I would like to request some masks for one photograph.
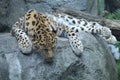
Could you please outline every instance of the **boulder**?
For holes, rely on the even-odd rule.
[[[51,13],[55,11],[56,11],[57,8],[62,8],[60,7],[68,8],[80,11],[80,10],[83,11],[90,13],[95,16],[99,15],[98,14],[98,9],[97,4],[98,6],[98,0],[92,0],[92,2],[88,0],[53,0],[55,1],[51,0],[1,0],[0,3],[0,32],[2,32],[4,30],[5,32],[4,28],[8,29],[8,27],[11,28],[14,23],[21,17],[25,14],[25,12],[29,10],[30,9],[35,9],[40,12],[44,12],[42,13],[46,12]],[[101,0],[103,1],[105,0]],[[3,26],[4,25],[6,26]],[[2,28],[2,31],[1,30]]]
[[[9,7],[9,2],[11,1],[7,0],[1,0],[0,3],[0,16],[2,17],[3,16],[7,16],[8,14],[7,15]]]
[[[54,62],[51,64],[46,63],[44,62],[44,58],[41,54],[43,53],[37,53],[34,51],[29,55],[24,55],[20,52],[18,48],[16,39],[13,37],[8,33],[0,34],[0,80],[118,80],[118,78],[115,60],[114,59],[108,46],[106,42],[98,36],[96,35],[94,36],[88,33],[83,32],[79,34],[79,39],[81,39],[84,45],[84,52],[83,52],[81,57],[76,56],[72,51],[72,50],[69,44],[68,39],[64,38],[58,38],[57,44],[55,50],[55,55]]]

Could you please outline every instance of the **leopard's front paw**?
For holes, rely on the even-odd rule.
[[[21,37],[17,37],[18,42],[18,46],[20,50],[23,54],[30,54],[32,50],[32,43],[28,36],[26,35],[21,35]]]
[[[28,55],[26,54],[30,54],[32,50],[32,43],[24,43],[26,44],[22,43],[18,43],[19,48],[22,53]]]
[[[83,45],[82,44],[78,46],[76,46],[73,50],[74,54],[79,57],[81,57],[81,56],[83,52]]]
[[[69,41],[72,48],[72,50],[76,56],[80,57],[83,52],[83,48],[84,48],[82,43],[79,39],[77,42],[77,40],[74,42],[75,41],[71,42],[73,41]]]

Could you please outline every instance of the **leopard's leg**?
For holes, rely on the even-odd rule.
[[[29,54],[32,50],[32,42],[31,41],[25,32],[21,29],[17,28],[13,28],[11,31],[14,36],[16,37],[18,44],[18,46],[20,50],[23,54]]]
[[[75,55],[80,56],[81,56],[81,54],[83,51],[83,45],[81,40],[79,40],[76,33],[72,31],[67,27],[65,27],[65,31],[67,34],[67,36],[69,40],[70,45],[72,49],[75,54]]]

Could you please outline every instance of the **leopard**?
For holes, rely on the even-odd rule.
[[[113,35],[112,34],[111,30],[105,26],[100,25],[98,22],[91,22],[84,19],[79,19],[74,17],[67,14],[61,13],[55,13],[51,14],[38,12],[35,10],[29,10],[23,17],[19,19],[19,22],[17,22],[13,25],[11,33],[17,38],[20,50],[24,53],[30,53],[32,49],[36,49],[40,50],[44,53],[45,57],[45,60],[49,61],[53,60],[54,56],[53,48],[55,47],[57,39],[58,36],[59,38],[62,34],[63,33],[65,38],[66,36],[68,39],[73,52],[74,52],[76,56],[80,57],[82,54],[84,50],[84,46],[82,42],[78,37],[78,33],[82,32],[86,32],[94,34],[97,34],[105,40],[108,44],[113,45],[115,44],[117,40],[115,36]],[[117,54],[119,54],[118,52]]]
[[[37,11],[32,9],[33,10],[28,10],[24,15],[23,17],[19,18],[19,20],[13,24],[11,31],[11,34],[16,37],[18,44],[18,46],[20,50],[23,54],[29,54],[34,50],[39,51],[37,52],[41,51],[42,52],[46,62],[52,62],[55,55],[54,49],[57,39],[56,27],[54,27],[55,25],[46,15],[42,13],[38,13]]]

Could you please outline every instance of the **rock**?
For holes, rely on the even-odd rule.
[[[7,61],[4,54],[3,55],[1,51],[0,53],[0,79],[3,80],[9,80],[9,76],[8,67]]]
[[[52,9],[47,3],[43,3],[32,5],[34,4],[28,3],[27,5],[29,9],[35,9],[39,12],[43,12],[44,13],[49,12],[47,13],[52,13]]]
[[[118,80],[117,78],[118,78],[115,60],[114,59],[109,48],[104,40],[103,40],[99,37],[95,35],[95,38],[93,35],[86,33],[82,32],[84,33],[80,33],[79,37],[82,41],[84,45],[84,51],[81,57],[77,57],[72,51],[68,41],[66,38],[58,38],[58,40],[57,45],[55,49],[55,53],[56,53],[54,61],[52,64],[48,64],[44,62],[44,59],[41,53],[36,53],[34,52],[30,55],[23,55],[19,50],[17,44],[17,42],[14,37],[13,37],[8,33],[0,34],[0,45],[1,43],[0,50],[0,80]],[[7,78],[5,79],[4,74]],[[1,72],[4,72],[2,75]]]
[[[8,14],[7,15],[9,7],[9,2],[11,1],[7,0],[1,0],[0,3],[0,16],[2,17],[3,16],[7,16]]]
[[[17,20],[19,20],[19,18],[23,16],[27,10],[26,4],[25,4],[24,0],[18,0],[20,1],[16,0],[12,0],[10,1],[10,5],[9,16],[7,18],[7,23],[6,23],[9,27],[13,27],[12,26]]]
[[[77,10],[81,11],[79,10],[84,11],[86,11],[87,5],[87,0],[69,0],[68,4],[66,1],[66,4],[61,7],[65,7],[73,9]],[[71,5],[72,5],[72,6],[71,7]]]
[[[3,32],[7,29],[9,28],[7,26],[9,25],[5,26],[7,25],[3,23],[7,22],[6,21],[6,17],[7,18],[9,14],[8,15],[9,9],[9,4],[10,0],[0,0],[0,32]]]
[[[0,15],[0,23],[1,25],[0,26],[2,26],[1,28],[7,28],[8,29],[8,27],[11,28],[14,23],[21,17],[22,17],[23,14],[25,14],[26,11],[25,10],[26,10],[26,6],[25,6],[25,3],[24,0],[19,0],[19,1],[18,0],[7,0],[7,2],[1,5],[1,7],[2,5],[9,4],[9,6],[7,6],[9,8],[6,10],[6,13],[7,15],[3,16],[3,15]],[[3,12],[4,10],[0,10],[0,12]],[[5,25],[5,26],[2,26],[2,25]],[[3,0],[4,1],[4,0]],[[6,1],[6,0],[5,1]],[[6,27],[7,26],[7,27]],[[0,32],[1,32],[1,31]]]
[[[9,30],[9,27],[6,25],[4,25],[0,23],[0,32],[4,32]]]
[[[42,12],[46,12],[50,13],[54,12],[56,8],[64,7],[77,10],[79,11],[80,10],[85,11],[92,14],[97,16],[98,14],[97,5],[98,5],[96,0],[92,0],[95,2],[93,3],[89,3],[89,0],[53,0],[55,1],[51,0],[1,0],[0,3],[0,25],[1,23],[0,28],[0,29],[4,28],[8,29],[8,26],[10,29],[14,23],[21,17],[25,14],[26,11],[28,11],[28,9],[36,9],[38,11]],[[7,26],[7,27],[1,26],[3,25]]]

